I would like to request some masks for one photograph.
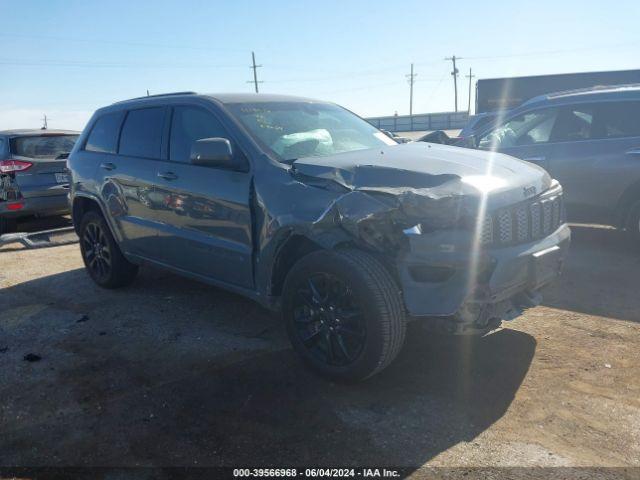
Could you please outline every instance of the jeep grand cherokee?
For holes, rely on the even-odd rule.
[[[558,275],[571,235],[565,222],[561,187],[541,168],[502,154],[425,143],[399,144],[357,116],[337,105],[308,99],[273,95],[200,95],[188,92],[133,99],[102,108],[93,115],[70,156],[72,214],[87,272],[97,284],[112,289],[132,282],[140,264],[149,263],[248,296],[269,308],[282,312],[294,350],[315,370],[334,379],[361,380],[381,371],[395,358],[403,344],[407,320],[421,321],[428,327],[453,334],[484,334],[538,302],[540,288]]]

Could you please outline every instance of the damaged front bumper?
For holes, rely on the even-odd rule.
[[[523,244],[491,248],[475,247],[479,242],[474,242],[473,232],[458,230],[439,231],[423,235],[409,235],[409,248],[398,258],[397,267],[407,311],[411,318],[423,319],[436,330],[453,334],[482,334],[499,326],[501,321],[516,318],[524,309],[537,305],[540,300],[539,290],[559,275],[570,241],[570,228],[562,223],[555,231],[542,239]]]

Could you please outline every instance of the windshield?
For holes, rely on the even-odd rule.
[[[66,154],[70,153],[79,135],[44,135],[42,136],[30,136],[14,138],[11,142],[11,151],[13,155],[32,158],[56,158],[62,154]]]
[[[302,102],[269,102],[265,103],[241,103],[227,105],[231,111],[250,132],[261,145],[269,150],[282,162],[290,162],[298,158],[323,156],[390,145],[397,145],[395,141],[365,121],[343,108],[330,104]]]

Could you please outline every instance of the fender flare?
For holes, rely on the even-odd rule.
[[[98,205],[99,209],[109,228],[111,233],[118,242],[123,241],[118,229],[114,228],[114,222],[110,215],[108,215],[106,207],[97,195],[85,192],[79,192],[74,194],[71,200],[72,219],[74,228],[78,234],[79,222],[76,221],[75,204],[76,199],[81,198],[89,200]]]

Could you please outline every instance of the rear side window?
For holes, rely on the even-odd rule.
[[[180,106],[174,108],[172,119],[170,139],[169,156],[170,160],[180,162],[189,162],[192,145],[197,140],[216,137],[221,138],[229,138],[225,129],[215,116],[205,110],[195,107]]]
[[[598,136],[605,138],[632,137],[640,136],[640,102],[634,101],[627,102],[614,102],[602,105],[599,110],[598,127]]]
[[[119,151],[121,155],[147,158],[154,159],[160,159],[161,153],[162,129],[163,131],[165,107],[154,107],[128,111],[121,133]]]
[[[43,158],[55,159],[55,158],[68,155],[71,151],[78,137],[77,135],[45,135],[41,136],[30,136],[13,138],[11,141],[11,152],[13,155],[32,158]]]
[[[85,150],[89,151],[105,153],[116,153],[118,132],[122,117],[122,112],[114,112],[102,116],[97,119],[89,135],[85,146]]]

